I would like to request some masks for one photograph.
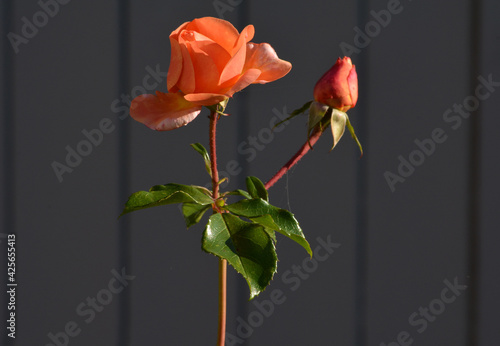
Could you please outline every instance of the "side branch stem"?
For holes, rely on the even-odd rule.
[[[311,135],[308,141],[307,140],[304,144],[295,154],[276,174],[265,184],[265,188],[268,189],[271,187],[280,179],[306,154],[307,154],[314,144],[318,141],[323,132],[322,126],[317,126]]]

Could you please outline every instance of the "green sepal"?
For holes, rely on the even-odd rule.
[[[308,125],[308,136],[312,130],[319,124],[324,117],[327,112],[328,112],[329,108],[328,106],[318,102],[315,101],[310,104],[309,110]]]
[[[213,201],[209,191],[205,188],[198,186],[176,184],[155,185],[148,191],[140,191],[131,195],[126,203],[123,211],[120,216],[121,216],[130,212],[147,208],[176,203],[194,203],[202,205],[208,205],[214,202]]]
[[[205,164],[205,168],[209,175],[212,177],[211,166],[211,160],[208,152],[204,146],[200,143],[192,143],[191,146],[195,150],[203,157]]]
[[[226,259],[231,266],[244,277],[248,284],[250,291],[250,299],[252,299],[264,290],[269,284],[276,272],[277,266],[277,256],[274,243],[264,228],[258,224],[246,222],[235,216],[228,213],[215,213],[210,218],[203,234],[202,241],[202,249],[223,259]]]
[[[267,201],[269,200],[268,196],[268,192],[261,180],[256,177],[252,176],[247,176],[246,181],[247,190],[252,198],[262,198],[262,199]]]
[[[333,140],[333,144],[331,149],[330,150],[330,151],[334,149],[334,148],[338,143],[343,135],[345,131],[346,124],[347,118],[347,114],[337,109],[332,108],[330,122]]]
[[[250,220],[263,226],[274,230],[286,236],[299,244],[312,256],[312,250],[301,229],[298,222],[293,215],[293,214],[286,210],[271,205],[266,201],[259,198],[248,200],[242,200],[232,204],[227,205],[223,208],[236,215],[250,219]]]
[[[361,158],[363,155],[363,151],[362,146],[356,135],[353,127],[350,122],[349,118],[347,116],[347,120],[346,125],[352,137],[356,142],[359,148],[361,153]]]
[[[204,205],[202,204],[188,202],[182,204],[182,210],[185,220],[187,229],[193,225],[197,224],[201,219],[207,210],[211,208],[211,205],[209,204]]]
[[[301,107],[295,110],[291,113],[291,116],[295,116],[303,113],[308,110],[310,106],[313,102],[314,101],[308,101]]]
[[[210,111],[218,114],[224,116],[228,116],[229,114],[224,113],[224,111],[228,103],[229,99],[230,98],[226,98],[226,99],[214,105],[208,106],[206,106]]]
[[[313,101],[308,101],[310,102],[307,102],[301,107],[293,111],[290,115],[290,116],[283,120],[279,122],[275,125],[274,124],[273,129],[285,122],[286,122],[291,119],[298,115],[303,113],[308,110],[310,106]]]

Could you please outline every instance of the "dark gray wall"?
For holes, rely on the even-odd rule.
[[[145,77],[158,70],[148,82],[157,82],[164,92],[170,54],[168,34],[185,21],[204,16],[224,17],[240,30],[250,22],[256,29],[255,42],[270,42],[282,58],[293,63],[292,73],[277,82],[249,87],[232,99],[218,129],[219,167],[224,172],[228,161],[238,160],[242,172],[232,175],[226,189],[243,188],[245,175],[255,175],[266,181],[305,140],[305,118],[299,118],[267,138],[271,118],[295,109],[312,98],[312,86],[343,52],[341,43],[360,47],[351,54],[360,78],[360,103],[348,112],[366,152],[362,160],[348,134],[330,154],[331,137],[325,135],[311,153],[269,192],[273,203],[293,210],[313,248],[326,241],[338,244],[334,252],[313,268],[302,248],[282,237],[278,241],[279,271],[267,291],[250,303],[245,280],[229,269],[228,333],[243,339],[245,345],[498,345],[499,278],[498,272],[498,209],[500,192],[497,134],[500,99],[498,85],[484,90],[477,107],[471,103],[480,78],[500,81],[499,4],[493,0],[400,1],[388,0],[277,2],[225,0],[201,2],[65,0],[44,22],[41,5],[56,1],[2,1],[0,5],[1,26],[0,71],[1,137],[0,260],[2,292],[6,290],[6,235],[16,234],[17,295],[15,344],[1,327],[2,345],[51,345],[50,335],[56,335],[63,345],[200,345],[215,344],[217,320],[217,259],[200,251],[202,224],[186,230],[180,211],[174,206],[150,209],[116,220],[126,197],[135,191],[170,182],[205,185],[209,182],[198,155],[188,145],[198,141],[208,146],[207,110],[187,127],[159,134],[128,118],[126,110],[127,95],[139,94]],[[65,164],[67,148],[76,149],[94,129],[105,130],[96,147],[82,149],[92,151],[59,179],[51,166],[56,161]],[[416,166],[391,188],[385,177],[397,173],[401,159],[417,161]],[[280,291],[285,300],[263,319],[257,307]],[[26,37],[26,21],[33,23],[34,15],[40,27],[14,49],[7,35],[13,33]],[[255,157],[236,148],[249,148],[249,136],[257,137],[262,146]],[[455,106],[465,103],[476,110],[459,119]],[[355,35],[358,30],[372,33],[364,48]],[[381,27],[374,18],[389,9],[394,12]],[[0,320],[7,320],[7,295],[2,294]],[[311,271],[303,280],[290,272],[298,266]],[[418,156],[418,141],[428,144],[429,155]],[[108,301],[93,308],[88,305],[95,296]],[[241,320],[255,324],[253,331],[242,330]],[[123,271],[128,277],[121,286],[114,278]],[[110,284],[121,292],[108,295]],[[223,14],[215,8],[225,4]]]

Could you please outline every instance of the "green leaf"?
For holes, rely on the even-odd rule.
[[[250,176],[246,178],[246,180],[247,190],[252,198],[261,198],[264,200],[268,201],[268,192],[261,180],[256,177],[252,176]]]
[[[226,195],[237,195],[242,196],[248,199],[252,199],[251,195],[246,191],[239,189],[235,189],[237,190],[231,191],[226,193]]]
[[[232,204],[226,205],[224,208],[234,214],[240,216],[245,217],[263,226],[279,232],[293,240],[300,245],[312,256],[312,251],[298,223],[293,214],[288,211],[271,205],[266,201],[262,199],[253,199],[249,200],[242,200]]]
[[[273,240],[276,242],[276,237],[275,230],[279,229],[279,226],[274,222],[273,218],[269,215],[262,215],[262,216],[251,218],[250,220],[254,222],[263,226]]]
[[[363,151],[362,146],[355,133],[354,129],[351,124],[348,117],[347,118],[347,127],[350,132],[350,133],[352,137],[356,142],[359,148],[361,153],[361,158],[363,155]]]
[[[343,135],[345,131],[346,124],[347,118],[347,114],[337,109],[332,109],[331,119],[330,122],[332,133],[333,139],[333,143],[332,147],[330,151],[334,149],[334,148],[338,143]]]
[[[205,188],[198,186],[192,186],[177,184],[155,185],[149,191],[140,191],[135,193],[130,196],[121,215],[121,216],[130,212],[142,209],[163,205],[177,203],[195,203],[203,205],[208,205],[214,202],[209,195],[211,193]]]
[[[250,289],[250,299],[252,299],[265,289],[269,284],[277,268],[277,256],[274,244],[269,235],[262,226],[246,222],[235,216],[228,213],[221,214],[216,212],[210,218],[202,238],[202,249],[207,252],[227,260],[246,280]]]
[[[298,115],[303,113],[307,110],[308,110],[310,106],[313,101],[310,101],[306,103],[301,107],[293,111],[290,115],[290,116],[283,120],[279,122],[275,125],[274,124],[273,129],[285,122],[286,122],[291,119]]]
[[[274,242],[275,244],[277,240],[276,238],[276,234],[274,230],[275,229],[269,229],[271,228],[264,227],[264,229],[266,232]]]
[[[183,203],[182,207],[182,211],[185,219],[186,225],[187,228],[198,223],[201,219],[207,210],[210,209],[211,205],[210,204],[204,205],[196,203],[186,202],[188,203]]]
[[[211,177],[212,177],[211,166],[211,160],[207,150],[206,149],[201,143],[194,143],[190,145],[203,157],[205,164],[205,166],[206,170]]]

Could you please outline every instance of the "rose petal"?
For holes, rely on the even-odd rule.
[[[194,105],[190,102],[186,101],[181,93],[164,93],[157,91],[156,95],[148,94],[137,96],[132,102],[130,108],[130,114],[132,118],[144,124],[154,130],[161,131],[172,130],[185,125],[192,121],[201,111],[201,106]]]
[[[254,83],[259,83],[263,84],[274,81],[286,75],[290,71],[292,66],[289,62],[279,59],[274,49],[269,44],[265,43],[258,44],[252,43],[247,43],[247,50],[246,63],[244,69],[259,69],[262,73]]]
[[[185,22],[181,25],[175,30],[171,33],[169,37],[171,37],[177,39],[177,37],[181,31],[185,29],[190,23],[191,22]]]
[[[221,46],[216,42],[205,36],[199,33],[194,33],[194,42],[191,42],[191,46],[195,45],[200,51],[213,58],[214,62],[216,64],[218,72],[221,72],[231,58],[231,55]]]
[[[176,92],[175,87],[180,77],[182,70],[183,64],[181,48],[177,40],[171,37],[170,36],[171,50],[171,56],[169,68],[167,75],[167,87],[170,92]]]
[[[182,65],[182,71],[177,83],[176,87],[185,93],[190,93],[194,91],[196,86],[195,81],[195,75],[193,63],[187,46],[185,41],[181,36],[179,41],[181,50],[183,64]]]
[[[258,78],[260,74],[260,70],[252,69],[245,72],[238,80],[228,91],[223,94],[209,93],[196,93],[188,94],[184,96],[185,99],[193,104],[203,106],[210,106],[218,103],[223,101],[229,97],[233,97],[233,94],[245,88],[254,82]]]
[[[184,96],[185,99],[193,104],[200,106],[211,106],[223,101],[228,98],[228,96],[220,94],[210,93],[191,93],[193,94],[188,94]]]
[[[233,50],[233,55],[225,67],[220,76],[219,84],[222,89],[233,83],[235,78],[240,76],[244,68],[246,59],[247,53],[246,54],[247,43],[253,38],[255,30],[253,26],[249,25],[244,29],[240,35],[236,44]]]
[[[185,22],[175,30],[171,33],[169,37],[171,45],[171,58],[169,68],[167,75],[167,89],[171,92],[177,92],[178,88],[176,85],[179,79],[182,72],[183,65],[182,60],[183,62],[182,52],[180,46],[178,42],[178,38],[179,34],[190,22]]]
[[[210,92],[216,92],[218,83],[219,75],[216,65],[212,58],[201,51],[199,49],[195,44],[191,48],[191,58],[192,58],[195,76],[195,90],[189,90],[189,93]]]
[[[255,29],[253,25],[247,25],[242,31],[239,35],[238,39],[235,44],[231,52],[231,55],[233,55],[238,51],[240,50],[241,46],[242,46],[250,42],[253,38],[255,34]]]
[[[350,96],[350,93],[349,86],[347,82],[347,79],[352,68],[351,62],[344,59],[339,58],[334,66],[326,74],[326,80],[330,83],[332,90],[332,94],[336,95],[340,98],[346,96]],[[349,102],[351,98],[349,97]]]
[[[239,35],[237,30],[232,24],[227,21],[216,18],[210,17],[205,17],[201,18],[195,19],[185,27],[188,30],[194,30],[200,33],[221,45],[228,53],[231,53],[234,46],[238,39]]]
[[[352,70],[351,70],[347,79],[348,81],[350,91],[352,102],[352,106],[353,108],[356,104],[358,99],[358,84],[357,73],[355,67],[355,65],[352,65]]]
[[[219,83],[220,73],[231,57],[222,47],[205,36],[201,34],[189,31],[184,31],[181,35],[181,37],[187,36],[184,41],[189,51],[194,70],[195,78],[195,90],[189,93],[211,93],[219,91],[218,85]]]
[[[261,71],[257,69],[250,69],[245,72],[226,94],[227,96],[232,97],[233,94],[245,88],[256,81],[259,77],[261,73]]]

